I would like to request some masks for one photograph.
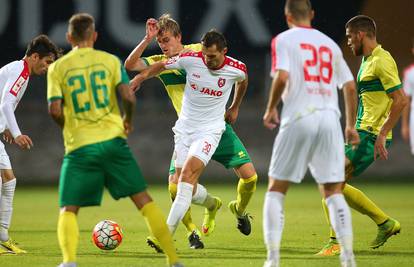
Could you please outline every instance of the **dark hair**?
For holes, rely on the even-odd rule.
[[[181,35],[181,30],[179,24],[170,16],[172,15],[165,13],[167,14],[163,14],[158,20],[159,32],[158,34],[161,34],[167,31],[168,31],[175,37]]]
[[[312,10],[312,6],[310,0],[287,0],[285,6],[285,10],[291,14],[296,20],[301,20],[309,18],[310,14]]]
[[[215,29],[211,29],[211,30],[204,34],[201,40],[202,45],[203,45],[206,47],[210,47],[214,45],[216,45],[216,47],[219,51],[223,51],[223,49],[227,47],[227,43],[225,38],[223,34]]]
[[[42,34],[32,39],[28,45],[25,54],[26,56],[30,56],[35,53],[39,54],[39,57],[42,58],[51,54],[53,54],[56,60],[61,54],[61,51],[46,35]]]
[[[348,28],[350,31],[355,32],[357,31],[366,32],[369,37],[375,37],[376,35],[376,26],[375,22],[371,17],[364,15],[358,15],[352,18],[346,23],[345,28]]]
[[[74,40],[75,41],[82,41],[86,40],[91,37],[95,30],[95,24],[94,19],[90,14],[84,13],[77,13],[79,14],[74,14],[69,20],[69,24],[68,31]]]

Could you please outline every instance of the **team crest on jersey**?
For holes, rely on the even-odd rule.
[[[222,78],[219,78],[218,81],[218,85],[220,88],[224,86],[226,82],[226,79]]]

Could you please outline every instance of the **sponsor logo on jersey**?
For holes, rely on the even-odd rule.
[[[15,96],[17,96],[19,92],[23,86],[26,81],[26,80],[23,76],[19,76],[19,77],[14,84],[10,90],[10,93],[14,95]]]
[[[226,82],[226,79],[222,78],[219,78],[218,81],[218,85],[220,88],[224,86]]]
[[[191,75],[196,78],[201,78],[201,75],[194,73]]]
[[[218,90],[214,90],[209,88],[203,87],[201,91],[199,91],[203,94],[206,94],[212,96],[218,96],[218,97],[222,96],[223,92]]]

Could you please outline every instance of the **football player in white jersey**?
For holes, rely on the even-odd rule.
[[[154,76],[164,70],[169,69],[182,69],[186,71],[186,82],[181,112],[173,129],[175,142],[175,166],[179,175],[179,179],[177,195],[171,208],[167,223],[172,233],[174,233],[178,225],[191,203],[202,205],[208,209],[216,206],[216,200],[208,194],[206,189],[198,184],[198,179],[216,149],[225,128],[225,120],[230,123],[234,123],[237,119],[239,108],[247,87],[247,70],[245,64],[226,55],[227,51],[227,45],[224,36],[216,30],[211,30],[202,37],[202,52],[189,52],[163,62],[153,64],[134,78],[134,86],[139,86],[142,81]],[[226,110],[226,104],[229,98],[234,84],[236,84],[232,105]]]
[[[356,266],[353,251],[353,240],[351,214],[348,206],[342,194],[342,187],[344,180],[344,142],[340,122],[340,114],[338,103],[337,88],[343,88],[346,108],[346,140],[356,145],[360,140],[354,126],[356,115],[356,90],[352,75],[337,44],[327,36],[310,26],[314,13],[309,0],[287,0],[285,7],[286,20],[290,29],[279,34],[275,41],[276,50],[275,54],[276,60],[274,78],[272,83],[270,96],[263,119],[265,127],[273,130],[280,122],[276,108],[281,98],[284,104],[281,117],[279,132],[275,140],[269,171],[269,187],[265,196],[263,225],[267,256],[264,266],[269,267],[279,266],[279,253],[284,221],[283,206],[285,195],[291,182],[298,183],[302,180],[308,167],[318,184],[322,186],[322,193],[326,199],[331,216],[331,221],[342,249],[340,259],[342,266]]]
[[[30,149],[33,145],[32,141],[29,136],[21,133],[15,117],[14,112],[26,89],[31,75],[41,75],[45,74],[49,65],[58,57],[59,51],[57,47],[45,35],[41,35],[34,38],[28,45],[24,58],[20,60],[14,61],[4,66],[0,70],[0,130],[3,134],[3,139],[9,143],[15,143],[22,149]],[[26,253],[26,251],[18,247],[8,234],[12,215],[12,205],[16,183],[16,178],[12,170],[11,164],[3,143],[0,141],[0,170],[1,174],[0,181],[0,254],[11,253],[15,254]]]
[[[411,152],[414,156],[414,102],[413,98],[414,92],[414,64],[412,64],[406,68],[404,72],[404,78],[403,82],[404,90],[411,104],[407,106],[404,110],[402,114],[401,133],[404,140],[410,144]],[[411,51],[414,55],[414,38]]]

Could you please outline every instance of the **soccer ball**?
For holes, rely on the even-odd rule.
[[[120,227],[116,222],[108,220],[101,221],[94,227],[93,232],[92,239],[95,245],[99,248],[103,250],[112,250],[119,246],[122,241],[123,237],[122,231]]]

